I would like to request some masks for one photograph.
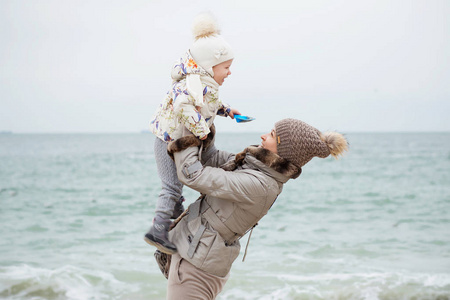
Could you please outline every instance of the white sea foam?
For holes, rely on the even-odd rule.
[[[413,283],[419,283],[422,285],[429,287],[441,287],[450,286],[450,274],[435,274],[413,273],[403,273],[398,272],[394,273],[349,273],[351,274],[343,273],[333,273],[309,275],[294,275],[290,274],[280,275],[277,277],[281,280],[289,282],[320,282],[343,281],[351,281],[356,279],[366,281],[366,282],[377,281],[383,283],[387,282],[404,284]]]
[[[0,267],[0,296],[4,296],[10,299],[21,299],[25,298],[40,299],[56,298],[84,300],[85,299],[110,299],[112,295],[121,295],[125,290],[130,291],[133,287],[117,280],[112,274],[103,271],[95,270],[90,270],[68,265],[53,270],[33,267],[28,265],[19,265],[21,266]]]
[[[248,300],[285,300],[308,299],[323,299],[374,300],[409,299],[450,300],[450,274],[434,274],[399,272],[390,273],[384,272],[354,273],[331,273],[298,275],[286,274],[272,276],[268,273],[260,274],[253,274],[232,280],[218,299],[225,300],[243,299]]]

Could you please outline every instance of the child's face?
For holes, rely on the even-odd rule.
[[[231,72],[230,68],[233,61],[233,59],[226,61],[219,64],[215,66],[213,66],[214,77],[213,77],[216,82],[221,86],[224,82],[225,78],[227,78],[230,74],[231,76]]]

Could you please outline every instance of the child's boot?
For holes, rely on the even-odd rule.
[[[176,246],[168,240],[168,231],[170,226],[172,222],[168,219],[164,219],[158,216],[156,216],[153,221],[153,225],[147,233],[145,234],[144,239],[147,243],[154,246],[162,252],[169,254],[173,254],[177,252]]]

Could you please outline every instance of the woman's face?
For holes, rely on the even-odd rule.
[[[265,149],[269,150],[274,153],[277,153],[277,145],[276,134],[275,129],[271,129],[273,130],[269,133],[261,135],[262,142],[261,140],[261,147]]]

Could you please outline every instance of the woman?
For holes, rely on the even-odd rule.
[[[301,173],[301,168],[315,156],[325,158],[331,154],[336,158],[348,148],[347,140],[340,134],[335,132],[323,133],[302,121],[293,119],[284,119],[276,123],[272,131],[261,136],[261,145],[248,147],[242,152],[235,155],[216,149],[213,144],[208,147],[200,147],[202,142],[190,134],[169,144],[168,152],[173,155],[177,170],[177,175],[182,183],[200,192],[203,196],[189,207],[188,212],[169,233],[169,239],[178,248],[178,253],[173,255],[170,266],[167,299],[214,299],[221,291],[229,276],[230,267],[240,252],[239,239],[255,226],[258,221],[266,214],[282,190],[283,184],[289,180],[297,178]]]

